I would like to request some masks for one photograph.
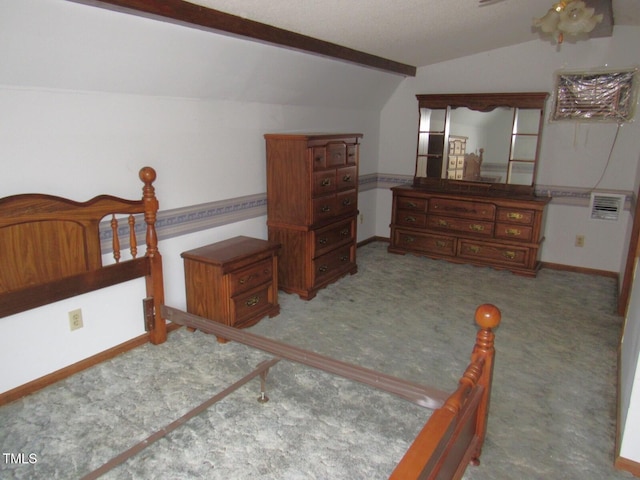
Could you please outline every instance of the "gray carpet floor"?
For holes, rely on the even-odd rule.
[[[622,319],[616,315],[616,282],[612,278],[543,269],[534,280],[501,271],[388,253],[382,241],[358,248],[359,272],[323,289],[311,302],[280,292],[281,315],[264,319],[250,331],[352,363],[442,389],[453,390],[468,361],[475,337],[474,312],[479,303],[493,303],[502,310],[502,323],[496,332],[496,365],[488,431],[480,467],[469,466],[464,479],[625,479],[633,476],[613,469],[617,354]],[[268,403],[259,403],[260,379],[255,379],[103,476],[107,479],[386,479],[431,412],[384,392],[284,360],[271,368],[267,380]],[[162,346],[145,345],[0,408],[0,447],[3,453],[23,453],[28,461],[18,464],[0,459],[0,479],[73,479],[82,477],[247,374],[269,355],[232,342],[220,345],[213,336],[179,329]]]

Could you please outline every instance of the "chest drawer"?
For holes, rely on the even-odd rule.
[[[399,209],[410,211],[426,213],[427,209],[427,199],[421,198],[398,196],[396,202],[396,208]]]
[[[356,190],[347,190],[349,191],[339,192],[336,197],[336,207],[337,215],[354,214],[357,212],[357,194]]]
[[[356,187],[357,177],[357,166],[348,166],[350,167],[341,168],[337,169],[336,179],[336,183],[337,189],[341,190],[346,189],[353,189]]]
[[[528,242],[532,241],[533,233],[533,228],[529,226],[524,225],[497,223],[496,226],[496,230],[495,234],[496,238],[506,239],[511,240],[518,240]]]
[[[332,166],[337,166],[346,165],[347,161],[347,151],[346,144],[342,143],[329,143],[326,147],[326,163],[327,167]]]
[[[445,215],[491,221],[495,219],[496,208],[494,204],[461,200],[446,199],[440,198],[431,198],[429,201],[429,212]]]
[[[500,206],[497,210],[497,220],[500,222],[505,222],[530,225],[534,223],[535,214],[533,210],[520,209],[514,208],[500,208]]]
[[[458,256],[473,259],[478,259],[504,265],[511,266],[523,267],[527,265],[530,251],[526,248],[522,248],[514,246],[505,246],[480,242],[474,242],[470,240],[460,239],[458,249]]]
[[[336,247],[336,246],[345,242],[353,242],[355,233],[355,223],[353,219],[348,221],[340,222],[313,232],[313,236],[314,252],[311,256],[315,257],[319,256]]]
[[[429,215],[427,222],[429,228],[439,229],[446,231],[477,235],[487,237],[493,237],[494,222],[483,221],[450,217],[446,217],[434,215]]]
[[[232,296],[251,289],[263,283],[271,281],[273,274],[273,263],[271,258],[267,258],[259,262],[244,269],[229,273],[229,281],[230,293]]]
[[[321,170],[313,173],[313,196],[319,196],[334,192],[336,189],[336,170]]]
[[[313,273],[315,282],[323,282],[325,278],[333,277],[338,275],[342,272],[351,268],[356,258],[352,258],[352,246],[344,246],[319,257],[313,260]]]

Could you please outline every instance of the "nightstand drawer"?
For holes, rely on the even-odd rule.
[[[275,305],[272,285],[268,284],[260,288],[244,293],[232,298],[232,316],[236,318],[234,325],[236,327],[245,327],[256,323],[264,316],[273,309]]]
[[[230,293],[232,296],[251,289],[259,285],[272,280],[273,276],[273,263],[271,258],[266,258],[266,259],[239,271],[234,271],[229,274],[229,279]]]

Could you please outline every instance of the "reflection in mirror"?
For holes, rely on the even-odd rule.
[[[524,94],[503,94],[419,95],[419,128],[415,177],[426,178],[526,186],[534,186],[540,132],[543,118],[543,110],[546,94],[530,93]]]

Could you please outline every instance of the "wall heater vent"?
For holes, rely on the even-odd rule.
[[[592,193],[591,196],[590,208],[591,214],[591,219],[600,220],[608,220],[617,221],[619,218],[619,214],[624,206],[625,199],[625,195],[607,194],[600,194]]]

